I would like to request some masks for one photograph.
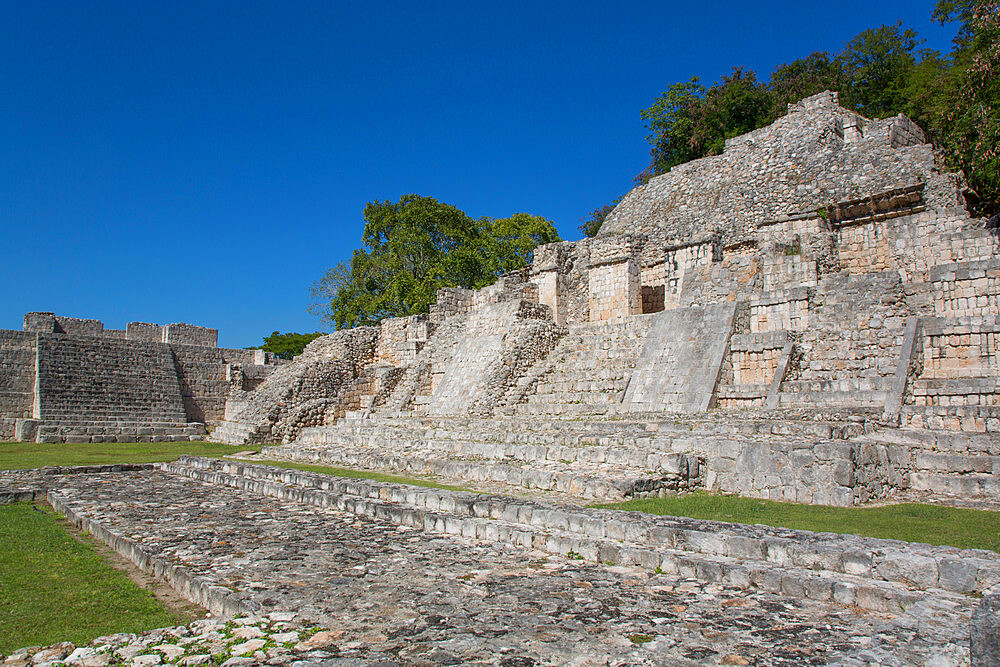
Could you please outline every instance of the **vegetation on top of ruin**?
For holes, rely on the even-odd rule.
[[[775,69],[768,81],[761,81],[753,70],[739,66],[708,87],[697,78],[671,85],[640,116],[649,131],[651,164],[635,179],[641,184],[681,163],[722,152],[725,140],[768,125],[786,113],[787,105],[825,90],[838,91],[840,104],[869,118],[893,116],[902,112],[918,124],[942,154],[949,169],[964,171],[971,189],[970,204],[975,214],[990,215],[1000,211],[1000,4],[997,0],[939,0],[932,17],[942,23],[957,23],[959,27],[952,51],[944,57],[938,52],[920,48],[922,41],[915,30],[903,28],[900,23],[866,30],[855,37],[838,53],[816,52]],[[580,232],[593,237],[620,199],[596,209],[581,221]]]
[[[428,312],[438,289],[449,287],[479,289],[493,283],[499,276],[530,264],[535,246],[560,240],[553,223],[544,217],[519,212],[507,218],[471,218],[459,209],[431,198],[408,193],[396,203],[389,201],[372,201],[364,209],[365,224],[361,248],[355,250],[349,262],[332,267],[311,287],[313,303],[308,310],[339,329],[376,324],[383,319]]]
[[[754,525],[759,524],[792,529],[855,535],[938,545],[947,545],[965,549],[979,548],[1000,552],[1000,512],[925,504],[909,503],[871,507],[840,507],[791,503],[715,494],[701,491],[685,495],[633,500],[620,503],[595,505],[601,508],[644,512],[652,514],[686,517]]]
[[[283,333],[275,331],[268,336],[264,337],[262,345],[245,349],[260,349],[274,354],[277,358],[289,360],[301,354],[311,341],[325,334],[321,332],[303,334],[291,332]]]

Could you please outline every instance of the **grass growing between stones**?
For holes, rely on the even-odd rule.
[[[75,539],[60,525],[58,517],[51,511],[26,502],[0,506],[0,654],[7,654],[21,647],[71,641],[79,645],[102,635],[120,632],[138,632],[188,621],[170,611],[149,592],[138,587],[125,574],[109,566],[91,543]]]
[[[968,548],[976,548],[1000,551],[1000,512],[911,503],[876,507],[840,507],[807,505],[697,492],[682,496],[631,500],[621,503],[596,505],[596,507],[749,524],[759,524],[820,532],[830,532]]]
[[[385,474],[369,471],[283,461],[277,461],[266,459],[253,460],[245,459],[239,459],[244,462],[289,469],[299,470],[355,479],[365,479],[380,482],[403,484],[439,489],[461,491],[474,491],[469,488],[447,485],[424,479]]]
[[[0,443],[0,470],[28,469],[46,466],[69,466],[172,461],[182,455],[219,457],[256,448],[205,442],[154,442],[150,443],[88,443],[80,444],[58,443]]]

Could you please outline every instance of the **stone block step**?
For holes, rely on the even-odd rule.
[[[593,405],[604,405],[621,403],[617,391],[569,391],[535,394],[528,397],[528,403],[539,405],[549,404],[554,405],[579,404],[583,403]]]
[[[784,385],[779,393],[779,407],[812,406],[833,408],[846,407],[873,407],[884,406],[888,397],[888,391],[796,391],[784,392]]]
[[[610,404],[602,404],[542,403],[523,403],[517,405],[515,409],[518,415],[550,415],[569,419],[574,417],[607,414]]]
[[[412,474],[441,476],[467,483],[487,482],[545,491],[553,491],[588,500],[621,500],[672,491],[693,490],[701,485],[697,459],[690,466],[685,458],[683,463],[669,466],[674,469],[646,470],[624,465],[611,473],[601,464],[589,464],[582,462],[535,461],[531,463],[521,462],[515,465],[496,461],[486,462],[455,457],[443,458],[382,451],[375,448],[313,448],[290,444],[263,448],[262,455],[275,459]]]
[[[323,507],[334,507],[428,530],[484,540],[499,541],[615,564],[626,564],[679,573],[702,580],[762,588],[790,596],[838,602],[880,612],[897,612],[932,599],[944,604],[973,605],[974,596],[1000,583],[1000,554],[832,534],[580,508],[569,508],[510,498],[342,478],[236,462],[184,457],[174,463],[156,464],[162,470],[193,479]]]
[[[469,419],[395,418],[376,417],[357,424],[323,427],[325,431],[337,430],[350,436],[378,437],[386,441],[398,439],[454,439],[463,441],[558,445],[575,447],[595,444],[609,446],[627,446],[649,448],[670,448],[670,443],[714,436],[780,436],[786,439],[800,439],[806,441],[841,439],[858,436],[864,431],[862,424],[785,420],[726,419],[708,420],[665,420],[661,416],[647,421],[612,420],[582,422],[528,417],[510,417],[501,421]]]
[[[913,472],[909,476],[911,490],[919,492],[927,492],[937,495],[953,496],[964,499],[984,498],[994,500],[1000,497],[1000,475],[996,474],[971,473],[965,474],[922,472]]]
[[[295,444],[273,447],[274,451],[279,453],[294,445],[307,449],[338,449],[364,447],[385,452],[412,455],[456,456],[472,459],[528,461],[544,461],[566,463],[609,464],[619,466],[630,466],[650,470],[678,471],[678,453],[659,450],[649,447],[600,445],[595,442],[572,444],[523,444],[512,442],[486,442],[452,437],[439,438],[430,433],[423,437],[417,434],[399,432],[387,436],[382,431],[349,433],[337,426],[331,427],[310,427],[303,429]]]

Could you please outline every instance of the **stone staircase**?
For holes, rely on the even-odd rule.
[[[336,426],[305,428],[295,443],[264,448],[262,455],[289,460],[440,477],[472,485],[484,483],[525,490],[552,491],[583,499],[619,499],[698,488],[703,471],[697,457],[640,446],[626,436],[581,438],[578,433],[556,430],[547,433],[517,428],[490,430],[491,422],[452,423],[448,420],[345,420]]]
[[[71,443],[106,442],[191,441],[205,438],[205,424],[188,422],[180,384],[171,351],[168,345],[111,339],[81,338],[69,336],[50,335],[38,337],[39,415],[34,426],[35,442],[66,442]]]
[[[558,416],[569,417],[606,414],[621,402],[622,396],[642,349],[643,340],[652,323],[651,316],[637,316],[626,322],[610,323],[591,323],[571,325],[567,334],[562,338],[553,352],[527,372],[528,377],[538,378],[533,393],[527,395],[525,402],[515,405],[515,414],[523,416]]]
[[[561,506],[511,498],[352,479],[243,463],[182,456],[176,463],[155,464],[165,472],[205,483],[326,508],[333,508],[441,534],[514,545],[614,565],[625,565],[749,589],[760,589],[792,597],[839,603],[881,613],[913,613],[915,618],[948,610],[972,608],[978,596],[1000,582],[1000,554],[835,534]]]
[[[590,500],[613,500],[677,492],[706,486],[728,492],[801,501],[813,498],[810,483],[797,483],[792,472],[773,470],[786,457],[813,458],[824,471],[841,463],[851,465],[851,448],[841,443],[863,431],[863,423],[808,420],[743,417],[719,415],[669,419],[652,414],[643,419],[574,421],[563,418],[508,417],[501,420],[461,418],[393,418],[375,415],[363,420],[344,420],[333,426],[305,428],[294,443],[264,448],[262,455],[271,458],[408,474],[427,475],[458,484],[516,494],[539,491]],[[817,500],[851,505],[850,489],[835,498],[829,489],[817,492]],[[822,476],[815,470],[802,475]]]
[[[892,377],[848,377],[839,379],[798,381],[794,380],[786,380],[782,382],[778,396],[780,407],[807,407],[819,409],[867,408],[872,409],[885,403],[892,389]]]

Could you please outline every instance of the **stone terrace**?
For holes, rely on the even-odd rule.
[[[1000,575],[997,555],[898,543],[585,510],[568,511],[538,503],[337,478],[199,459],[188,459],[146,470],[66,475],[51,479],[50,501],[80,524],[145,566],[192,590],[210,591],[209,602],[237,613],[295,610],[310,620],[344,633],[333,650],[368,661],[523,665],[572,664],[968,664],[969,618],[977,599],[939,586],[975,590]],[[643,535],[655,530],[674,547],[643,545]],[[742,551],[742,558],[715,553],[722,547]],[[29,484],[32,473],[20,473],[21,484]],[[854,575],[827,569],[847,566]]]

